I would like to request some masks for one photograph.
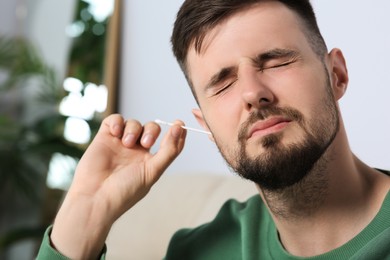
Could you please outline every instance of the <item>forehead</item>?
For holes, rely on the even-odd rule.
[[[190,47],[187,56],[187,69],[190,80],[195,89],[200,85],[204,84],[205,80],[217,71],[224,67],[231,66],[236,66],[240,58],[246,57],[250,58],[255,56],[264,51],[276,48],[287,48],[298,49],[305,48],[308,44],[301,25],[300,19],[296,14],[281,3],[277,1],[264,1],[250,6],[236,13],[215,27],[206,34],[200,52],[196,51],[193,43]]]

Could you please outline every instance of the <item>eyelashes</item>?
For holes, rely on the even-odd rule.
[[[287,66],[295,62],[295,60],[291,60],[293,61],[289,61],[280,63],[270,66],[259,66],[258,72],[259,71],[262,73],[267,70],[271,70],[276,69]],[[228,90],[236,83],[238,79],[237,78],[217,89],[211,96],[219,96],[223,94]]]
[[[237,80],[237,79],[231,82],[226,85],[225,85],[221,88],[216,91],[212,96],[217,96],[221,94],[226,92],[226,90],[228,90]]]
[[[264,72],[265,70],[276,69],[282,67],[287,66],[295,62],[295,60],[291,61],[285,62],[282,63],[270,66],[266,67],[268,66],[261,66],[259,69],[259,71]]]

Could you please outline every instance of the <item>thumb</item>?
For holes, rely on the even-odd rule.
[[[174,124],[168,131],[161,142],[160,147],[156,154],[152,157],[151,162],[155,171],[160,174],[155,177],[159,178],[161,175],[168,167],[179,154],[180,154],[184,147],[186,135],[186,130],[182,128],[180,124]]]

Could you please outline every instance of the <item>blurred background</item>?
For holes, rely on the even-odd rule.
[[[103,117],[116,109],[110,99],[116,96],[110,88],[117,77],[118,27],[119,16],[114,13],[115,1],[111,0],[98,1],[92,0],[79,1],[21,0],[8,0],[0,2],[0,259],[33,259],[45,228],[52,222],[60,201],[71,182],[76,164],[95,133]]]
[[[102,119],[108,114],[119,111],[126,118],[137,118],[143,123],[156,119],[171,121],[181,118],[188,126],[198,127],[190,111],[197,106],[184,78],[171,52],[170,37],[175,15],[183,0],[158,1],[121,0],[1,0],[0,5],[0,259],[33,259],[45,229],[52,221],[63,194],[69,186],[78,160],[94,135]],[[371,166],[390,170],[390,119],[388,115],[390,108],[390,75],[388,67],[390,39],[388,32],[390,1],[378,0],[368,4],[362,0],[328,1],[312,0],[321,29],[329,48],[338,47],[342,49],[346,58],[350,76],[349,89],[340,104],[353,151]],[[232,174],[222,159],[213,143],[204,135],[197,133],[188,133],[185,149],[178,159],[168,169],[166,174]]]

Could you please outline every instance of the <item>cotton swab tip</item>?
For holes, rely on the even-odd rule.
[[[211,133],[207,131],[202,130],[189,127],[183,126],[181,126],[183,129],[190,130],[190,131],[202,133],[210,135]],[[155,123],[162,125],[167,125],[172,126],[175,124],[168,122],[158,119],[154,120]]]

